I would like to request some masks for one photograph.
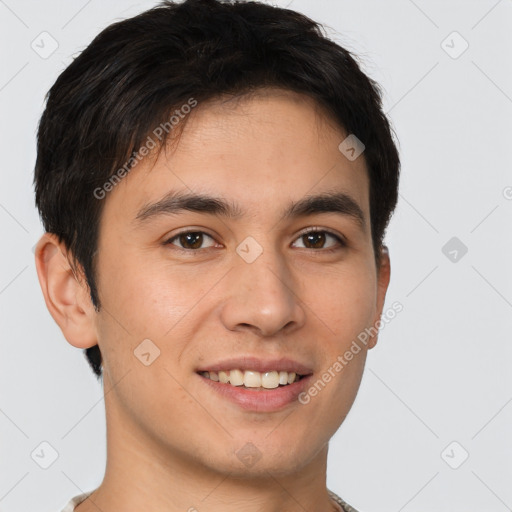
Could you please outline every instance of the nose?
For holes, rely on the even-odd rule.
[[[246,329],[254,331],[258,336],[265,337],[274,336],[282,331],[291,332],[303,326],[306,317],[303,303],[299,296],[301,289],[299,277],[293,275],[283,258],[277,251],[266,250],[253,262],[249,263],[240,258],[229,275],[229,298],[223,305],[221,312],[221,319],[227,329],[235,331]]]

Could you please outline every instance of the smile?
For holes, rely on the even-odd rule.
[[[294,372],[278,371],[260,372],[249,370],[244,371],[235,369],[228,371],[200,371],[196,373],[199,379],[220,399],[247,411],[262,413],[276,412],[286,407],[299,405],[298,396],[309,387],[313,374],[301,375]],[[227,382],[221,382],[220,378]]]
[[[279,371],[274,371],[262,372],[251,370],[246,370],[235,369],[226,371],[206,371],[200,372],[200,375],[212,381],[231,385],[232,386],[255,390],[270,389],[287,386],[300,380],[303,376],[294,372],[288,372],[283,370]]]

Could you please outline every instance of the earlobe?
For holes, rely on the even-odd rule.
[[[390,264],[389,251],[387,247],[383,245],[380,256],[380,262],[377,274],[377,287],[376,308],[377,310],[373,325],[377,329],[381,324],[381,319],[386,295],[390,280],[390,275],[391,271]],[[371,349],[377,344],[378,338],[378,332],[373,336],[371,337],[368,343],[368,348]]]
[[[38,277],[46,305],[51,315],[60,328],[64,336],[70,344],[78,348],[88,348],[97,344],[97,338],[93,322],[94,308],[85,289],[85,283],[80,283],[74,274],[67,257],[67,251],[63,243],[59,242],[56,235],[49,233],[45,233],[36,245],[35,254],[35,260]]]

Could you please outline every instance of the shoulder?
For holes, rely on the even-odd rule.
[[[332,499],[341,506],[344,512],[358,512],[358,511],[347,503],[333,492],[329,490],[328,491],[328,492]]]
[[[75,507],[87,499],[94,491],[95,490],[91,490],[91,491],[86,492],[76,496],[72,498],[61,512],[73,512],[75,509]]]

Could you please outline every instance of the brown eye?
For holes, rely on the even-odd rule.
[[[337,248],[342,247],[346,245],[343,239],[337,235],[324,230],[315,229],[310,231],[306,232],[299,236],[298,240],[301,240],[304,245],[304,248],[309,249],[315,249],[334,250]],[[332,245],[328,247],[324,247],[329,238],[334,239],[337,244]]]
[[[166,241],[165,244],[170,244],[175,245],[175,241],[179,243],[178,247],[185,250],[196,250],[201,249],[206,237],[212,240],[214,239],[205,233],[200,231],[186,231],[188,232],[183,232]]]
[[[306,245],[311,244],[312,244],[313,248],[322,248],[325,243],[326,235],[324,232],[312,232],[314,233],[309,233],[305,235],[301,235],[303,240]]]

